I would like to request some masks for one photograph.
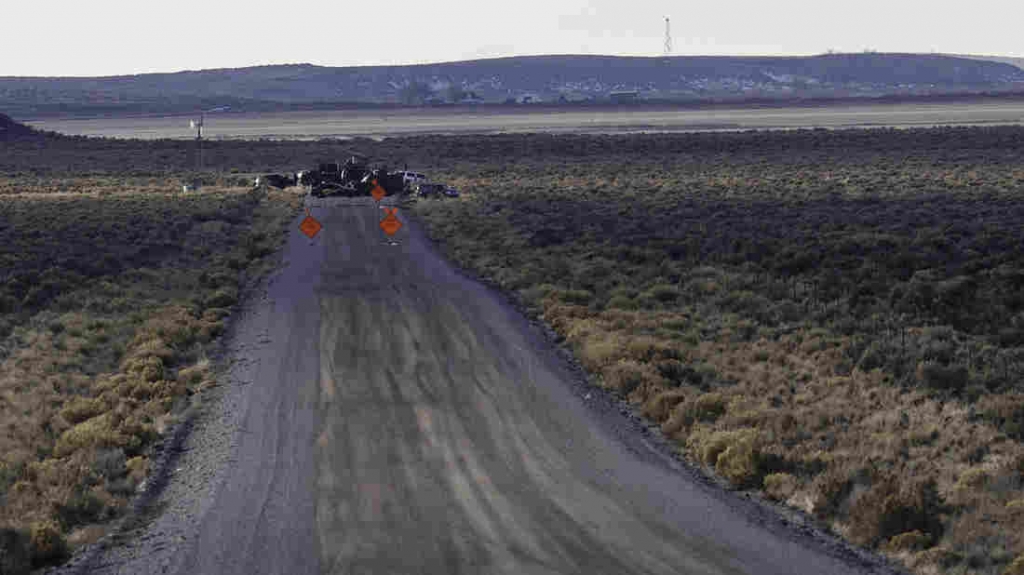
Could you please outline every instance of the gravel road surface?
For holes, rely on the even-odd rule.
[[[64,572],[208,574],[443,574],[474,573],[543,574],[845,574],[894,573],[883,563],[699,477],[617,400],[586,384],[579,370],[499,294],[453,269],[399,208],[398,217],[407,224],[395,236],[400,245],[387,245],[378,226],[380,211],[369,200],[311,200],[312,213],[325,227],[313,241],[295,231],[285,249],[283,266],[263,295],[248,303],[231,330],[227,354],[232,359],[219,395],[207,400],[187,435],[167,448],[165,485],[138,512],[149,516],[79,558]]]

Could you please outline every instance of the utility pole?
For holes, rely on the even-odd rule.
[[[665,27],[664,50],[664,56],[671,56],[672,50],[672,39],[671,34],[670,21],[669,17],[665,17]]]
[[[199,185],[199,174],[201,173],[203,165],[202,157],[203,153],[202,144],[202,131],[205,121],[205,114],[229,110],[230,106],[223,106],[201,111],[199,119],[190,121],[190,127],[196,130],[197,153],[196,162],[196,179],[193,185],[198,189]]]

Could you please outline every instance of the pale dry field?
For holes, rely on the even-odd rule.
[[[507,111],[462,109],[450,110],[422,109],[378,110],[301,111],[277,113],[223,113],[207,116],[205,136],[212,139],[259,138],[299,139],[329,137],[378,137],[430,133],[440,134],[541,132],[556,133],[608,133],[772,129],[875,127],[915,127],[961,125],[1020,124],[1024,121],[1024,103],[1011,102],[977,103],[961,102],[936,104],[873,104],[821,107],[705,109],[699,110],[629,109],[617,110],[601,109],[564,111],[511,109]],[[196,137],[186,116],[75,119],[48,119],[28,122],[32,127],[74,135],[146,139],[169,138],[187,139]]]

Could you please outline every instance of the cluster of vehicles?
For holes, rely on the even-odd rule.
[[[386,166],[371,167],[364,157],[354,155],[343,163],[339,162],[322,162],[318,164],[317,169],[299,172],[291,175],[271,174],[256,177],[255,187],[268,186],[282,188],[301,185],[314,197],[340,196],[345,197],[369,196],[375,184],[381,187],[388,195],[411,194],[425,198],[459,197],[459,193],[454,187],[443,184],[430,182],[425,174],[409,170],[389,171]]]

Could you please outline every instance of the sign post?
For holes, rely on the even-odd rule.
[[[397,207],[392,208],[382,207],[385,213],[385,217],[381,221],[379,226],[389,238],[386,243],[389,245],[400,245],[391,238],[403,225],[401,221],[397,219]]]
[[[306,209],[306,218],[300,223],[299,230],[312,240],[321,230],[323,226],[317,219],[312,216],[308,207]]]

